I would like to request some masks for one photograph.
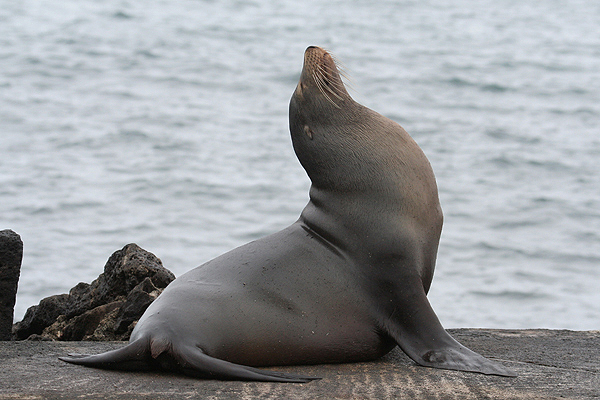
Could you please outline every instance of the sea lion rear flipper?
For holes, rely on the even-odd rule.
[[[305,383],[322,378],[304,376],[264,370],[233,363],[206,355],[202,350],[194,346],[187,346],[178,350],[174,355],[180,365],[181,371],[187,375],[210,379],[259,381],[272,382]]]
[[[401,310],[396,310],[384,325],[384,329],[398,344],[405,353],[419,365],[436,368],[456,370],[511,377],[518,376],[514,372],[499,363],[488,359],[462,345],[449,335],[440,323],[423,290],[418,290],[409,301],[402,302]]]
[[[95,355],[90,355],[70,354],[66,357],[59,357],[60,360],[73,364],[105,369],[128,370],[137,371],[154,369],[147,351],[148,343],[146,339],[139,339],[122,348]]]
[[[177,346],[172,349],[170,344],[166,345],[160,341],[154,341],[153,344],[159,344],[153,356],[150,350],[150,342],[146,339],[139,339],[122,348],[96,355],[70,355],[66,357],[59,357],[60,360],[70,363],[90,367],[119,370],[144,370],[157,369],[161,367],[168,369],[175,368],[187,375],[208,379],[261,381],[299,383],[305,383],[321,378],[296,375],[264,370],[237,364],[211,357],[205,354],[197,346]]]

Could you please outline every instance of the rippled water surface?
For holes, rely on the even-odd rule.
[[[436,273],[429,299],[446,327],[467,327],[600,329],[600,35],[600,5],[587,1],[408,1],[147,1],[0,1],[0,229],[12,229],[21,234],[25,247],[15,319],[21,319],[26,309],[48,295],[63,293],[79,282],[95,279],[112,252],[133,241],[157,255],[177,275],[234,247],[283,228],[295,220],[306,202],[309,182],[292,149],[287,125],[287,104],[300,74],[303,51],[309,45],[320,45],[334,52],[350,74],[354,99],[402,124],[423,148],[436,172],[445,219]]]

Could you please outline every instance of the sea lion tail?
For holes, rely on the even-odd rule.
[[[94,368],[137,371],[160,369],[178,370],[183,373],[190,376],[207,379],[259,381],[272,382],[306,383],[319,378],[269,371],[233,363],[206,355],[198,346],[187,345],[173,346],[171,342],[160,340],[150,340],[146,338],[141,338],[122,348],[95,355],[87,355],[71,354],[67,357],[59,357],[60,360],[70,363]]]

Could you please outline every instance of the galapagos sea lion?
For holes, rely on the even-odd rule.
[[[433,171],[422,150],[400,125],[354,101],[346,90],[332,55],[318,47],[309,47],[305,53],[302,74],[290,102],[289,121],[294,151],[311,180],[310,199],[297,221],[283,230],[235,249],[184,274],[171,283],[146,311],[133,331],[129,344],[121,349],[97,355],[62,357],[64,361],[94,367],[117,369],[146,369],[160,367],[206,378],[296,382],[305,382],[315,378],[273,372],[255,368],[264,366],[351,362],[378,359],[397,345],[419,365],[508,376],[515,375],[500,364],[489,360],[459,344],[443,328],[426,297],[433,275],[443,218]]]

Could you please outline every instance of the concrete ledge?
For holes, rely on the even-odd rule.
[[[292,384],[198,380],[168,373],[124,372],[98,370],[63,363],[56,357],[70,353],[96,353],[123,346],[122,342],[0,342],[0,399],[188,399],[192,398],[211,399],[414,399],[590,399],[600,397],[600,331],[581,332],[548,330],[501,330],[459,329],[450,332],[462,343],[487,357],[501,361],[519,374],[516,379],[418,367],[398,349],[376,362],[348,364],[271,368],[275,370],[293,371],[301,374],[319,376],[324,379],[305,384]]]

